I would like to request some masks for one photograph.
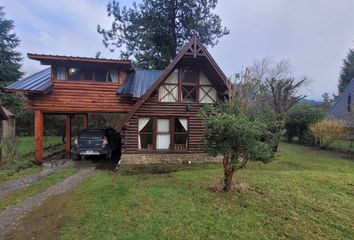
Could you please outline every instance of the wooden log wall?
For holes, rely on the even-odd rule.
[[[133,105],[133,102],[128,99],[116,95],[117,88],[119,87],[118,83],[100,82],[54,80],[53,83],[54,87],[52,91],[46,95],[40,95],[30,96],[28,102],[29,106],[34,110],[39,110],[43,112],[54,113],[85,113],[89,112],[93,113],[106,112],[116,112],[121,113],[128,112]]]
[[[126,130],[122,133],[124,138],[123,143],[123,149],[124,153],[137,153],[140,151],[145,153],[149,151],[145,150],[138,150],[138,118],[141,117],[178,117],[183,117],[188,118],[189,131],[188,136],[188,150],[183,152],[196,153],[205,152],[203,148],[203,138],[204,128],[201,120],[198,115],[202,104],[195,103],[191,104],[189,110],[187,110],[187,103],[162,103],[158,101],[157,93],[154,93],[137,111],[127,124]],[[177,150],[176,152],[182,152]],[[171,149],[170,152],[173,152]],[[153,151],[155,153],[157,152]]]

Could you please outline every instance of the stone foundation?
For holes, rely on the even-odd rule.
[[[189,160],[191,163],[214,162],[219,162],[223,161],[221,156],[213,157],[209,156],[205,153],[194,153],[192,154],[122,154],[121,159],[121,163],[124,164],[142,164],[165,163],[189,163]]]

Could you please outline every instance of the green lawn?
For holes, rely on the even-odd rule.
[[[354,239],[354,161],[346,160],[324,151],[319,151],[296,145],[282,144],[280,148],[280,156],[270,164],[252,163],[245,169],[236,174],[235,182],[245,182],[250,188],[242,192],[224,193],[212,191],[213,187],[222,180],[221,164],[194,165],[193,167],[164,165],[142,167],[122,166],[118,173],[103,171],[86,181],[72,192],[50,199],[26,216],[16,229],[8,235],[8,239],[159,239]]]
[[[24,155],[29,154],[34,152],[34,138],[33,136],[29,136],[27,137],[17,137],[19,138],[18,151],[21,154],[19,155]],[[61,144],[62,142],[62,138],[57,136],[45,136],[44,139],[44,148],[45,148]],[[4,147],[3,151],[3,155],[6,156],[7,155],[7,151],[5,147]]]
[[[32,164],[32,162],[34,159],[34,136],[30,137],[18,137],[19,142],[18,145],[18,154],[21,155],[17,157],[11,162],[7,163],[0,168],[0,183],[17,179],[24,175],[40,171],[40,169]],[[44,147],[45,149],[43,154],[45,158],[52,153],[64,150],[64,146],[61,141],[61,137],[53,136],[44,137]],[[6,161],[7,155],[7,151],[5,145],[2,150],[3,150],[3,156]]]
[[[44,190],[50,186],[63,180],[69,176],[72,175],[78,171],[76,168],[65,168],[36,182],[29,186],[24,188],[21,188],[10,193],[3,199],[0,199],[0,212],[4,210],[8,207],[22,201],[26,198],[34,195]]]
[[[351,147],[350,146],[350,141],[341,139],[337,139],[339,140],[335,140],[332,144],[331,143],[329,147],[335,149],[347,151],[351,151],[354,152],[354,141]]]

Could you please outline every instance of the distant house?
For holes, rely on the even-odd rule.
[[[332,107],[330,109],[328,113],[328,117],[332,119],[342,120],[345,121],[350,122],[348,121],[353,121],[354,115],[354,79],[352,79],[350,83],[349,83],[347,87],[339,97]]]
[[[1,123],[1,135],[2,139],[10,138],[11,137],[15,137],[15,115],[8,110],[2,106],[0,106]]]
[[[203,137],[204,127],[198,113],[205,104],[214,104],[228,97],[231,89],[231,84],[210,54],[197,37],[192,37],[164,70],[140,69],[135,69],[130,61],[126,60],[103,59],[35,54],[28,54],[28,57],[50,67],[12,84],[5,89],[9,92],[22,92],[26,94],[28,106],[35,112],[35,156],[37,163],[41,164],[43,155],[43,114],[61,114],[66,115],[66,139],[71,139],[71,120],[73,115],[85,115],[84,127],[88,125],[88,113],[126,113],[123,122],[117,122],[115,128],[121,133],[123,149],[122,160],[127,163],[179,162],[186,161],[204,161],[208,159],[203,143]],[[67,158],[70,158],[71,142],[67,141],[66,146]]]

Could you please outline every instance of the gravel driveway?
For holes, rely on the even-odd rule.
[[[92,167],[90,168],[80,169],[77,173],[67,178],[63,181],[56,184],[41,192],[34,196],[30,197],[26,199],[22,202],[10,207],[6,210],[0,214],[0,239],[3,239],[8,231],[12,229],[19,221],[24,215],[30,211],[35,207],[40,205],[42,201],[46,200],[48,198],[71,190],[77,186],[82,181],[87,178],[96,174],[98,172]],[[25,180],[23,184],[27,184]]]

